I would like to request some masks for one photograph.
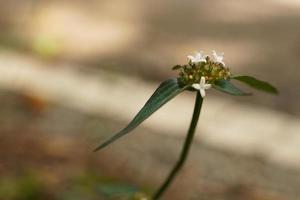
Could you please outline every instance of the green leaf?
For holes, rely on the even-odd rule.
[[[278,90],[273,86],[267,82],[259,80],[253,77],[249,76],[244,76],[245,75],[241,76],[234,76],[231,78],[242,82],[254,88],[255,89],[270,93],[274,94],[278,94]]]
[[[162,106],[166,103],[184,90],[185,90],[187,86],[183,86],[181,85],[179,80],[175,78],[166,81],[160,84],[160,85],[153,94],[143,107],[134,118],[126,127],[109,139],[107,140],[97,148],[94,150],[96,151],[103,148],[121,137],[128,133],[134,129],[145,120],[152,114]]]
[[[219,81],[215,81],[214,85],[212,86],[216,89],[223,92],[230,94],[230,95],[241,96],[251,95],[251,93],[248,93],[244,92],[232,84],[230,81],[226,80],[217,80]]]

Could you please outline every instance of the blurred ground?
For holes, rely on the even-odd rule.
[[[131,75],[142,76],[150,80],[160,80],[170,75],[170,67],[178,63],[186,63],[186,56],[199,48],[208,51],[214,49],[225,52],[227,62],[234,73],[251,74],[271,81],[280,88],[281,96],[274,98],[263,94],[259,94],[243,103],[250,102],[286,111],[292,114],[299,114],[298,93],[294,92],[293,86],[299,84],[298,68],[300,47],[299,36],[300,29],[297,25],[299,21],[299,3],[291,1],[276,0],[254,1],[223,1],[219,0],[209,1],[163,1],[139,1],[135,0],[117,1],[81,1],[3,1],[1,8],[2,37],[8,45],[32,51],[41,56],[65,61],[85,64],[85,70],[96,68],[116,71]]]
[[[236,74],[250,74],[274,83],[282,93],[277,97],[256,93],[252,98],[233,98],[210,91],[205,113],[199,128],[199,135],[192,151],[188,164],[173,186],[166,195],[166,199],[298,199],[300,178],[299,144],[300,140],[299,133],[300,95],[296,87],[299,83],[300,21],[300,3],[296,1],[271,0],[257,1],[218,0],[208,1],[140,1],[136,0],[74,1],[33,1],[1,0],[0,5],[0,101],[2,106],[0,114],[0,199],[114,199],[107,192],[126,185],[128,191],[144,190],[147,194],[153,192],[166,175],[176,159],[182,142],[183,132],[188,124],[190,104],[191,96],[184,96],[169,106],[133,134],[100,153],[91,153],[92,149],[109,134],[124,126],[148,97],[159,81],[175,75],[169,70],[173,65],[186,62],[186,55],[200,49],[208,51],[212,49],[225,52],[225,62]],[[135,95],[125,95],[128,89],[136,89]],[[171,127],[166,125],[171,112]],[[110,95],[115,96],[116,100],[109,100]],[[188,114],[176,116],[178,112]]]
[[[157,133],[141,127],[137,133],[121,140],[116,144],[99,153],[91,153],[91,144],[97,144],[100,139],[108,136],[108,133],[99,137],[99,132],[111,131],[122,126],[122,124],[109,120],[103,119],[98,116],[81,114],[58,106],[49,105],[46,111],[39,114],[30,111],[30,116],[28,112],[27,102],[12,94],[6,102],[17,102],[15,106],[19,106],[20,110],[19,114],[11,113],[10,104],[5,104],[5,115],[1,117],[2,121],[1,148],[1,158],[0,173],[3,178],[12,177],[26,178],[29,174],[37,179],[38,186],[34,187],[38,195],[47,194],[49,199],[70,199],[74,196],[81,196],[85,199],[102,199],[100,195],[104,195],[96,188],[104,187],[109,182],[115,181],[128,184],[150,192],[160,183],[169,170],[173,162],[177,158],[182,141],[182,137],[170,137],[163,133]],[[281,167],[272,166],[259,157],[242,155],[210,147],[201,142],[196,142],[194,146],[188,163],[168,193],[165,199],[270,199],[297,199],[299,194],[298,185],[300,184],[299,171]],[[11,114],[15,115],[13,120],[9,118]],[[9,183],[2,181],[2,187]],[[13,123],[18,123],[19,127],[14,127]],[[186,191],[182,192],[182,186]]]

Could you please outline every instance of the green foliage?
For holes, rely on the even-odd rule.
[[[129,124],[122,130],[106,141],[97,148],[94,150],[96,151],[110,144],[121,137],[128,133],[134,129],[145,120],[150,116],[162,106],[177,95],[186,89],[187,86],[182,86],[182,85],[178,79],[173,78],[166,81],[160,84],[160,85],[150,98],[143,107]]]
[[[37,200],[42,199],[44,188],[40,181],[34,176],[30,175],[20,177],[16,178],[2,178],[0,181],[0,198],[4,196],[6,200],[15,200],[13,199],[22,200]]]
[[[216,81],[217,80],[224,80],[222,79],[228,80],[230,77],[230,73],[231,75],[229,68],[225,67],[222,65],[218,63],[212,62],[208,57],[207,59],[207,63],[203,62],[195,63],[189,62],[188,64],[184,65],[176,65],[171,69],[175,70],[179,70],[179,76],[182,82],[187,85],[191,85],[195,83],[199,83],[201,79],[201,77],[205,77],[207,83],[212,83]]]
[[[108,145],[133,130],[157,110],[166,103],[184,90],[197,91],[197,95],[192,119],[184,145],[179,159],[166,179],[161,186],[153,196],[153,200],[158,200],[162,196],[182,167],[187,157],[190,147],[192,143],[197,124],[201,111],[203,99],[205,96],[205,91],[213,86],[213,88],[230,95],[241,96],[251,95],[251,93],[244,92],[229,81],[233,79],[240,81],[256,89],[275,94],[278,93],[277,89],[268,83],[249,76],[232,76],[230,71],[223,61],[223,54],[218,54],[213,50],[213,57],[205,56],[205,60],[201,52],[196,52],[196,56],[188,56],[190,60],[188,64],[184,65],[176,65],[171,69],[179,71],[179,77],[176,79],[170,79],[162,83],[157,89],[144,106],[127,126],[119,132],[107,140],[97,148],[94,150],[96,151]],[[105,185],[100,188],[104,194],[108,196],[118,194],[133,192],[135,189],[116,185]],[[148,199],[141,196],[135,196],[135,199]]]
[[[215,81],[213,87],[218,90],[228,94],[238,96],[242,96],[251,95],[251,93],[248,93],[244,92],[235,86],[229,81],[225,80],[217,80],[219,81]]]
[[[273,86],[269,83],[264,81],[262,81],[250,76],[246,76],[245,75],[241,76],[234,76],[230,78],[237,80],[246,84],[250,86],[255,89],[259,90],[273,94],[278,94],[278,90]]]
[[[89,172],[73,178],[72,183],[68,188],[68,190],[63,192],[58,199],[65,200],[94,200],[98,199],[117,200],[142,200],[142,197],[147,197],[145,193],[140,192],[139,188],[129,183],[116,180],[107,177],[105,178],[98,175],[94,173]],[[145,200],[151,200],[149,198]]]
[[[2,32],[1,34],[0,32],[0,49],[6,49],[21,50],[25,50],[28,44],[27,40],[26,40],[20,36],[21,35],[6,32]]]
[[[238,96],[244,96],[251,95],[251,93],[249,93],[245,92],[238,88],[229,81],[225,80],[219,80],[215,82],[213,86],[216,89],[222,92],[224,92],[231,95]]]

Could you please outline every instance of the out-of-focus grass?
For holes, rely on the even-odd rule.
[[[36,38],[35,39],[32,43],[31,48],[31,49],[33,53],[45,59],[53,59],[59,56],[62,50],[62,46],[60,42],[59,44],[59,41],[55,39],[50,37],[41,36]]]
[[[105,177],[101,177],[95,174],[87,173],[73,178],[71,181],[70,187],[65,191],[59,199],[66,200],[74,200],[78,199],[79,200],[83,199],[92,200],[102,198],[100,199],[119,200],[127,200],[131,199],[134,200],[145,199],[146,195],[139,192],[139,189],[135,186],[129,183],[122,182]]]
[[[3,49],[13,50],[15,51],[28,52],[40,58],[48,60],[58,58],[62,51],[63,50],[62,45],[57,39],[49,37],[44,36],[40,36],[32,39],[24,38],[24,36],[12,33],[0,33],[0,50]]]
[[[47,199],[58,200],[96,200],[100,199],[111,200],[141,200],[150,199],[146,194],[139,192],[139,189],[133,185],[128,183],[122,182],[105,177],[101,177],[96,174],[88,173],[84,173],[84,174],[73,177],[68,180],[64,187],[58,189],[56,194],[51,194],[50,197],[50,192],[46,186],[47,184],[46,180],[38,177],[37,175],[30,174],[26,174],[22,176],[16,177],[7,177],[1,178],[0,183],[0,199],[5,198],[5,200],[43,200]]]
[[[27,45],[27,43],[25,39],[18,35],[10,32],[11,33],[0,33],[0,49],[6,49],[21,50],[25,50]]]
[[[43,185],[37,177],[33,175],[26,175],[24,176],[15,178],[9,177],[1,178],[0,183],[0,198],[4,198],[3,197],[7,200],[34,200],[43,199],[44,193],[45,190]]]

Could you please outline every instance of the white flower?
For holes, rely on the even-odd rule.
[[[194,56],[188,55],[190,56],[186,56],[191,60],[192,63],[205,62],[206,62],[206,55],[203,55],[203,51],[199,51],[201,52],[195,52],[195,55]]]
[[[224,67],[225,65],[225,64],[223,60],[224,58],[224,53],[220,53],[218,54],[214,49],[212,52],[212,59],[214,62],[222,64]]]
[[[200,93],[202,97],[203,98],[204,98],[206,94],[205,90],[209,89],[210,87],[211,89],[211,84],[206,84],[206,82],[205,77],[202,76],[199,84],[192,84],[192,87],[200,91]]]

